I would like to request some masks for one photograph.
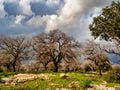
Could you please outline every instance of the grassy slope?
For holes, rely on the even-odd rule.
[[[24,82],[26,83],[21,83],[15,86],[7,86],[1,83],[0,84],[0,90],[47,90],[45,89],[50,90],[56,90],[56,88],[70,88],[70,86],[71,85],[72,87],[71,88],[73,88],[73,90],[78,90],[79,88],[83,88],[81,89],[88,87],[88,86],[90,83],[95,84],[100,84],[104,81],[102,77],[101,77],[96,73],[84,73],[70,72],[65,74],[68,74],[69,77],[65,78],[60,78],[60,74],[62,73],[53,73],[51,72],[50,74],[56,75],[49,78],[51,79],[47,80],[41,79],[37,79],[32,81]],[[109,85],[113,86],[118,84],[115,83],[108,83],[108,86],[111,86]],[[8,75],[14,75],[14,73],[10,74]],[[3,78],[4,74],[2,75],[0,74]],[[77,82],[77,84],[76,84],[73,82]]]

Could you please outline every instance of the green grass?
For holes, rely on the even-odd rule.
[[[6,77],[7,77],[14,75],[19,73],[17,72],[0,72],[0,76],[1,78]]]
[[[10,86],[10,85],[7,86],[1,83],[0,84],[0,90],[56,90],[56,88],[71,88],[71,90],[76,90],[88,88],[91,83],[94,84],[100,84],[102,83],[104,79],[103,78],[98,75],[100,74],[94,73],[87,73],[71,72],[63,72],[65,73],[69,76],[65,78],[61,78],[60,76],[61,72],[56,73],[52,72],[42,72],[45,74],[52,74],[56,76],[51,76],[50,79],[46,80],[42,79],[37,79],[30,81],[28,81],[24,83],[20,83],[14,86]],[[118,86],[120,85],[120,84],[114,83],[109,83],[106,85],[111,86],[119,85]],[[9,75],[13,75],[17,73],[7,73],[8,77]],[[4,77],[5,75],[0,73],[1,77]]]

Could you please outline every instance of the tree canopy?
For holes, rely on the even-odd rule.
[[[58,71],[58,67],[60,63],[64,60],[64,61],[69,62],[72,60],[76,60],[77,58],[78,56],[79,58],[79,50],[80,46],[81,46],[79,42],[72,37],[68,36],[64,33],[58,30],[55,30],[48,33],[49,34],[43,33],[42,33],[34,37],[33,38],[33,49],[34,47],[36,57],[38,61],[46,63],[44,62],[48,62],[46,64],[50,62],[51,61],[53,62],[55,69],[54,71],[56,72]]]
[[[102,71],[106,71],[110,69],[111,69],[111,67],[109,59],[100,45],[100,44],[97,43],[92,40],[89,40],[86,44],[84,51],[86,55],[87,60],[89,60],[96,65],[97,68],[95,69],[98,69],[100,75],[102,75]]]
[[[1,53],[0,58],[0,63],[1,61],[4,66],[4,63],[8,70],[9,68],[10,70],[10,66],[12,66],[12,71],[16,72],[14,71],[16,71],[16,67],[20,66],[18,65],[22,63],[20,62],[24,60],[29,60],[27,59],[31,56],[28,55],[30,51],[30,41],[28,41],[24,38],[26,37],[21,36],[15,37],[5,36],[1,36],[0,39],[0,55]]]
[[[99,37],[101,38],[99,39],[103,39],[107,41],[109,40],[113,40],[118,43],[120,44],[120,4],[119,0],[118,2],[114,2],[114,0],[111,5],[106,7],[102,9],[102,13],[98,16],[94,18],[92,24],[91,23],[89,27],[91,32],[92,32],[92,37],[93,35],[95,39]]]

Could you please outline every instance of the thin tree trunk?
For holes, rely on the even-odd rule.
[[[14,61],[12,67],[13,65],[13,72],[16,72],[16,66],[15,68],[16,64],[16,60]]]
[[[16,68],[14,64],[13,65],[13,72],[16,72]]]
[[[102,71],[100,67],[99,68],[99,75],[102,76]]]
[[[47,64],[44,65],[45,71],[47,71]]]
[[[56,63],[54,63],[55,68],[54,66],[54,72],[58,72],[58,64]]]
[[[10,65],[8,64],[6,65],[7,71],[12,71],[10,69]]]

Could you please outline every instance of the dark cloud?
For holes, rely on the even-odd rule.
[[[90,37],[90,33],[88,27],[93,17],[99,14],[101,9],[102,8],[110,4],[112,0],[58,0],[58,3],[55,3],[55,0],[51,1],[53,0],[11,0],[11,3],[10,0],[0,0],[0,10],[1,15],[3,12],[3,18],[0,18],[0,34],[12,34],[10,35],[29,34],[36,33],[47,30],[48,28],[48,31],[56,28],[60,29],[73,36],[77,38],[81,38],[78,40],[82,40],[86,38]],[[4,14],[6,13],[9,15],[4,17]],[[27,24],[29,21],[29,25]],[[113,0],[116,1],[118,0]],[[4,11],[3,9],[4,6]]]
[[[35,33],[39,33],[44,31],[44,26],[40,28],[35,28],[31,26],[27,26],[26,24],[19,24],[17,25],[14,23],[15,19],[13,16],[9,16],[9,17],[0,18],[0,34],[9,35],[15,36],[13,35],[17,36],[15,35],[22,35],[29,36],[33,37],[30,35],[34,35]]]
[[[21,14],[22,14],[21,11],[21,9],[18,2],[14,2],[10,3],[5,2],[3,5],[4,5],[4,10],[8,13],[8,17],[9,16],[13,15],[14,16]]]
[[[62,4],[63,4],[63,2],[61,2],[61,4],[58,5],[53,6],[49,7],[48,4],[47,6],[45,2],[41,2],[37,3],[30,3],[32,12],[34,12],[36,16],[37,15],[42,15],[40,16],[48,15],[57,14],[57,10],[59,10],[60,6]]]

